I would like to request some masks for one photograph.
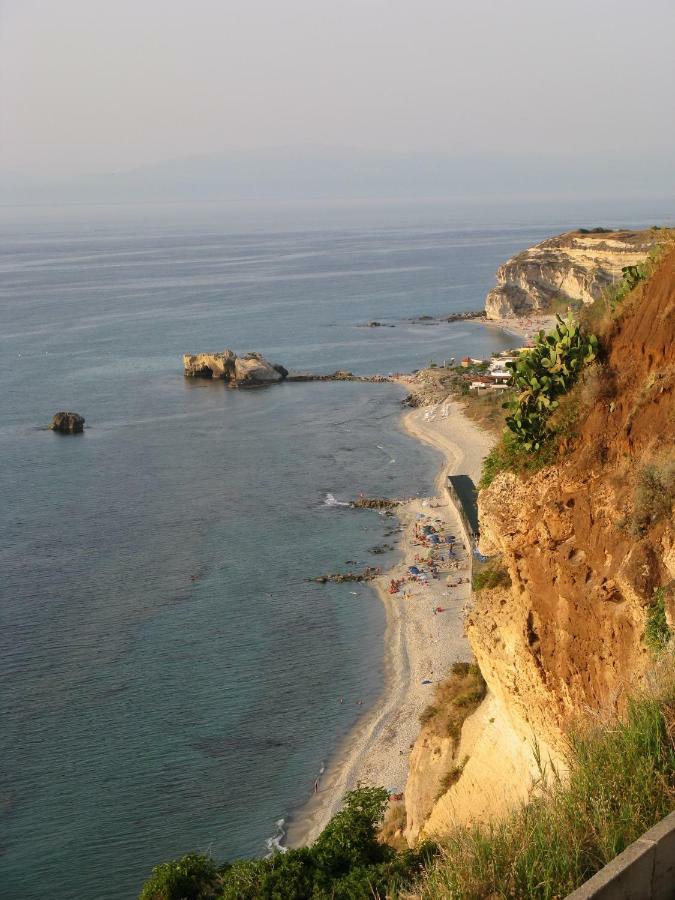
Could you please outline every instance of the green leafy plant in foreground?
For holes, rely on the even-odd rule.
[[[558,398],[567,392],[576,381],[584,366],[595,359],[598,351],[597,336],[584,334],[569,316],[565,321],[558,314],[556,328],[549,335],[540,330],[532,349],[522,352],[517,360],[506,365],[511,371],[511,384],[519,393],[507,406],[511,413],[506,419],[506,425],[515,436],[518,444],[525,451],[538,451],[552,435],[547,425],[549,418],[558,405]]]
[[[425,843],[417,849],[400,852],[379,840],[379,827],[389,802],[388,792],[383,788],[360,788],[345,795],[345,805],[331,820],[313,845],[274,854],[266,858],[242,860],[218,868],[209,857],[195,854],[157,866],[141,891],[140,900],[308,900],[360,900],[365,897],[392,896],[399,888],[408,885],[430,861],[436,848]]]

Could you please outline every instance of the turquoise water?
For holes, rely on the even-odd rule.
[[[382,688],[383,609],[365,585],[316,585],[304,579],[349,565],[386,564],[393,555],[375,556],[368,549],[389,540],[390,519],[325,504],[328,493],[343,501],[359,494],[411,495],[430,491],[438,457],[400,432],[400,389],[389,385],[340,383],[288,385],[250,392],[229,392],[219,383],[185,381],[181,371],[181,353],[216,349],[257,350],[289,367],[327,372],[339,367],[365,373],[407,369],[452,356],[484,356],[513,342],[505,335],[472,322],[426,326],[406,322],[410,316],[479,308],[499,262],[557,227],[387,226],[317,230],[250,229],[238,233],[235,222],[209,217],[88,212],[0,222],[0,375],[3,388],[0,553],[3,575],[0,587],[0,893],[4,900],[119,900],[134,897],[153,863],[191,850],[210,851],[219,859],[265,852],[267,840],[308,798],[320,767]],[[87,417],[85,435],[65,438],[41,429],[58,409],[74,409]],[[363,328],[372,318],[396,328]]]

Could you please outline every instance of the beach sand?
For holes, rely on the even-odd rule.
[[[486,327],[496,327],[520,339],[527,345],[532,343],[537,333],[541,330],[548,332],[552,330],[556,322],[556,318],[554,314],[531,313],[530,315],[521,317],[493,318],[481,320]]]
[[[444,461],[435,483],[435,497],[408,501],[395,510],[402,527],[402,561],[372,583],[388,611],[385,635],[385,686],[380,700],[361,720],[331,760],[318,785],[317,791],[288,827],[287,846],[301,846],[312,842],[339,808],[345,793],[360,784],[383,786],[396,793],[403,791],[407,777],[409,752],[420,730],[419,716],[433,698],[433,684],[447,677],[452,663],[472,657],[463,629],[463,606],[470,596],[470,547],[460,548],[465,542],[459,520],[444,487],[447,474],[466,474],[478,482],[482,461],[495,439],[466,418],[457,403],[449,399],[435,405],[418,408],[406,414],[403,420],[405,431],[443,452]],[[418,582],[406,582],[399,594],[389,594],[390,579],[404,577],[417,556],[428,552],[415,540],[415,526],[427,523],[458,538],[459,569],[451,569],[446,548],[438,579],[429,578],[428,587]],[[447,583],[449,574],[452,582],[465,579],[459,587],[450,587]],[[439,606],[444,612],[434,612]]]

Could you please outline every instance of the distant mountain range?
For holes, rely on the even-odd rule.
[[[354,152],[297,155],[282,151],[262,154],[214,155],[176,159],[121,172],[52,180],[0,174],[0,203],[125,202],[225,200],[284,200],[301,201],[367,199],[436,199],[506,195],[522,196],[579,194],[635,196],[650,195],[675,198],[675,172],[669,158],[642,160],[557,158],[458,157],[397,155],[379,156]]]

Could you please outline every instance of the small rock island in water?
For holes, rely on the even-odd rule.
[[[84,429],[85,418],[77,413],[65,411],[61,411],[54,414],[50,427],[50,429],[63,434],[73,434],[82,433]]]
[[[232,387],[243,387],[267,385],[280,382],[287,377],[288,372],[282,365],[269,363],[262,355],[252,352],[242,357],[237,356],[232,350],[227,349],[222,352],[210,354],[204,353],[194,355],[183,354],[184,376],[189,377],[197,377],[223,380]]]

